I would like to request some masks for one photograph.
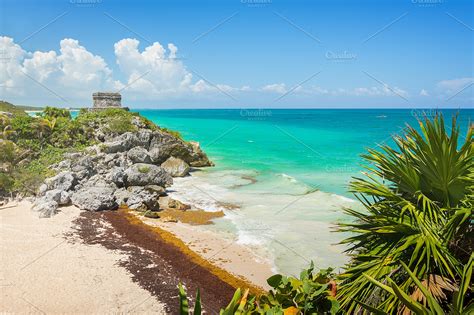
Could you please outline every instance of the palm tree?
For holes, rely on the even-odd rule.
[[[397,313],[402,307],[400,300],[380,288],[376,283],[386,284],[389,278],[402,290],[422,300],[423,294],[416,290],[416,284],[403,267],[402,262],[427,286],[431,286],[441,304],[446,297],[443,292],[454,291],[472,251],[474,171],[472,135],[472,126],[468,130],[464,144],[459,145],[459,128],[454,117],[450,134],[445,130],[444,118],[440,115],[431,120],[420,121],[420,132],[408,126],[406,136],[395,136],[396,150],[384,144],[380,151],[370,150],[362,157],[368,162],[366,178],[355,178],[349,188],[365,207],[365,211],[346,209],[347,213],[357,219],[352,223],[340,224],[339,229],[353,235],[342,242],[350,245],[348,252],[353,256],[340,277],[341,283],[338,293],[342,307],[349,313],[363,312],[360,302],[367,306],[376,306],[388,313]]]

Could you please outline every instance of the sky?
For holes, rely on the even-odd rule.
[[[93,91],[121,92],[123,105],[138,108],[444,108],[474,107],[474,32],[474,1],[424,0],[370,1],[290,1],[268,0],[190,1],[47,0],[37,1],[0,0],[0,99],[23,105],[75,107],[91,106]]]

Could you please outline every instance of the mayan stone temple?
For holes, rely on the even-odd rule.
[[[121,94],[119,93],[107,92],[97,92],[93,93],[93,109],[96,110],[112,108],[121,108],[126,110],[129,108],[123,107],[122,108],[121,101]]]

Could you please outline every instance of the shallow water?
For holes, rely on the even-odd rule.
[[[225,210],[226,218],[218,219],[210,229],[233,234],[237,242],[254,247],[258,254],[271,260],[279,272],[296,274],[312,260],[321,268],[329,266],[342,267],[347,258],[342,252],[345,247],[336,244],[345,236],[339,233],[332,232],[334,223],[350,219],[342,214],[343,207],[361,207],[347,191],[347,185],[352,176],[361,176],[361,155],[368,148],[383,143],[393,144],[390,139],[391,134],[400,133],[407,123],[417,126],[416,117],[421,115],[422,111],[381,109],[361,110],[138,110],[141,114],[161,126],[180,131],[184,139],[199,141],[203,149],[217,165],[193,173],[191,177],[176,180],[172,188],[176,189],[175,197],[183,201],[195,203],[207,211]],[[474,110],[460,110],[459,120],[464,135]],[[456,111],[444,110],[445,117],[450,117]]]

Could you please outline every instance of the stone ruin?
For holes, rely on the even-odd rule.
[[[93,109],[98,109],[119,108],[123,108],[121,104],[121,94],[119,93],[105,92],[95,92],[97,93],[93,93]]]

